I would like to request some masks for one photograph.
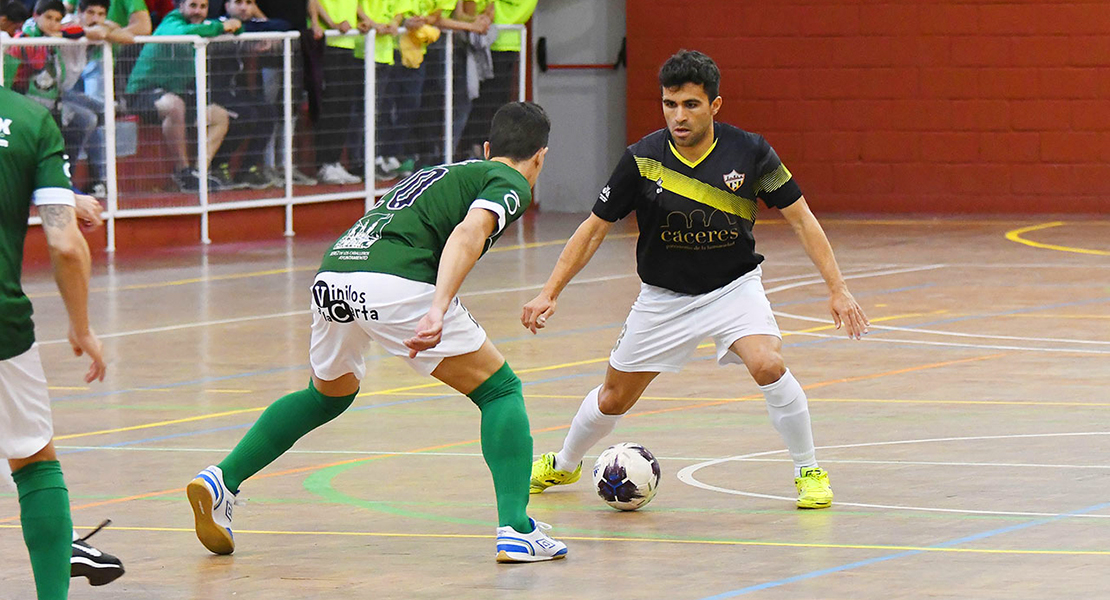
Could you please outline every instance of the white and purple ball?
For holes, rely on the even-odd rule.
[[[652,500],[657,491],[661,474],[660,465],[651,452],[639,444],[626,442],[614,445],[602,452],[595,463],[593,471],[593,479],[598,495],[608,504],[614,508],[625,511],[637,510]]]

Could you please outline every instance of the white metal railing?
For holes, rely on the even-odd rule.
[[[104,109],[105,182],[107,190],[107,207],[103,214],[106,223],[107,249],[114,252],[116,245],[116,220],[120,219],[180,215],[201,215],[200,242],[209,244],[209,216],[214,212],[278,206],[285,207],[285,236],[294,236],[293,209],[294,205],[356,199],[364,199],[367,209],[389,189],[375,186],[376,111],[378,90],[375,65],[376,34],[364,35],[355,30],[344,33],[330,29],[324,34],[329,37],[357,37],[364,46],[363,76],[364,160],[363,186],[358,190],[296,195],[293,180],[294,156],[294,125],[295,121],[293,81],[293,41],[299,39],[299,32],[256,32],[207,38],[193,35],[175,36],[136,36],[136,44],[191,44],[194,48],[197,169],[200,173],[197,205],[123,208],[119,204],[115,62],[117,48],[106,42],[45,37],[27,38],[0,38],[0,57],[11,47],[99,46],[102,50],[104,85]],[[208,189],[208,161],[207,124],[209,75],[207,57],[209,45],[223,42],[277,40],[281,43],[282,66],[281,114],[284,182],[279,196],[233,201],[210,202],[212,191]],[[443,155],[446,163],[454,160],[454,33],[445,29],[444,73]],[[493,25],[496,29],[521,31],[517,98],[525,99],[528,54],[525,27],[520,25]],[[36,216],[30,218],[30,224],[38,225],[42,221]],[[3,69],[0,69],[0,85],[5,85]]]

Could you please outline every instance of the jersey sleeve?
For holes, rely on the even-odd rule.
[[[592,211],[598,217],[609,222],[615,222],[627,216],[635,207],[641,176],[632,151],[627,149],[614,169],[606,185],[601,191]]]
[[[522,216],[531,202],[531,192],[527,187],[515,184],[503,176],[494,176],[488,181],[475,200],[470,204],[470,209],[478,208],[488,210],[497,216],[498,224],[493,236],[499,235],[508,225]]]
[[[34,205],[55,204],[75,205],[74,195],[71,188],[68,159],[65,155],[63,138],[52,117],[44,112],[37,129],[38,143],[37,147],[33,199]]]
[[[798,200],[802,195],[800,188],[794,180],[791,173],[782,163],[777,154],[765,139],[760,137],[756,160],[756,194],[769,207],[781,209],[789,206]]]

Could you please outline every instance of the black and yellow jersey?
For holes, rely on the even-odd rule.
[[[592,213],[607,221],[615,222],[635,210],[640,232],[637,247],[638,274],[643,282],[684,294],[701,294],[720,288],[757,267],[764,258],[755,251],[755,242],[752,231],[757,211],[756,198],[762,199],[767,206],[782,209],[792,204],[802,196],[800,189],[773,149],[763,137],[723,123],[714,123],[715,142],[701,159],[691,162],[682,157],[674,147],[667,129],[656,131],[628,147],[596,202]]]

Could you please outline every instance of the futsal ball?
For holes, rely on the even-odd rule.
[[[593,479],[598,495],[608,504],[614,508],[625,511],[637,510],[652,500],[657,491],[661,474],[660,465],[650,451],[638,444],[625,442],[614,445],[602,452],[595,463],[593,471]]]

